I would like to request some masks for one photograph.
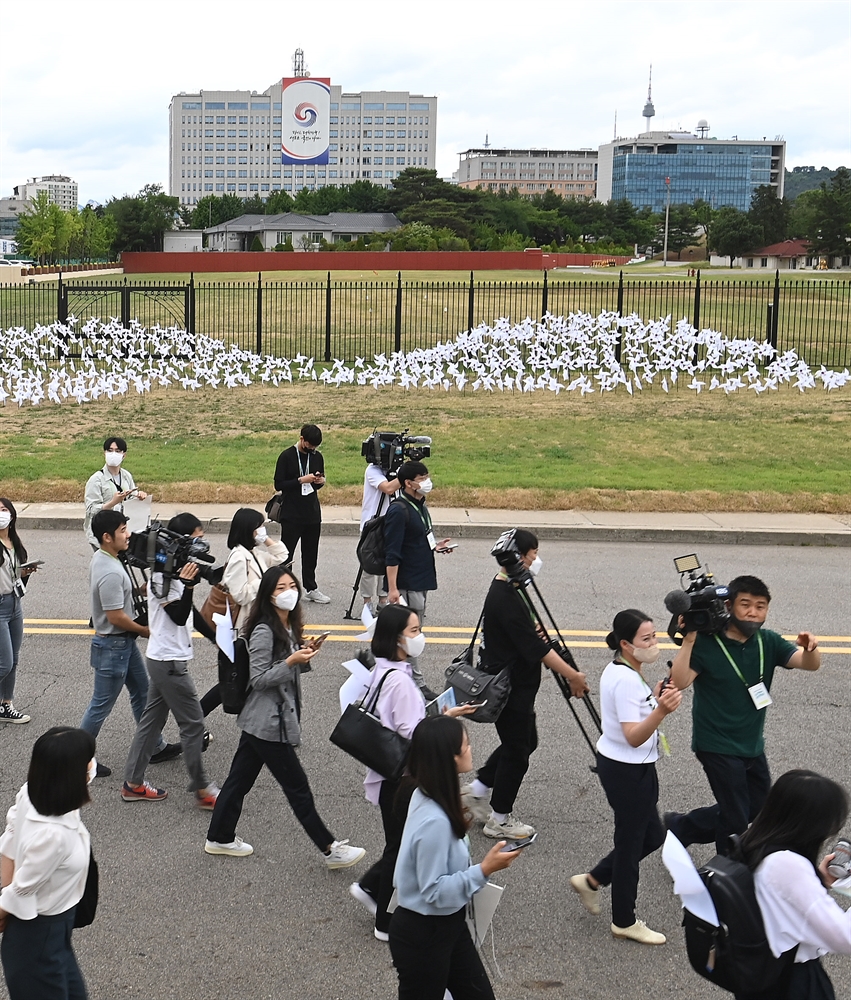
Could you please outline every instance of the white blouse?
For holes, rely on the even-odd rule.
[[[88,871],[90,854],[90,834],[80,818],[80,809],[58,816],[41,815],[30,802],[26,783],[18,793],[15,804],[8,810],[6,830],[0,839],[0,853],[15,862],[14,876],[11,883],[0,891],[0,908],[22,920],[61,914],[77,904],[83,896]]]
[[[829,953],[851,954],[851,910],[846,912],[831,898],[810,862],[800,855],[790,851],[780,851],[767,856],[756,870],[754,876],[756,893],[771,950],[776,957],[799,944],[795,961],[799,963],[808,961]]]
[[[280,541],[274,540],[271,545],[259,545],[250,550],[241,545],[237,545],[230,551],[223,574],[222,583],[239,606],[239,611],[234,626],[253,603],[257,594],[262,574],[272,566],[285,563],[289,554],[285,545]]]

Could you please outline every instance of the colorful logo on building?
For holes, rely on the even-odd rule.
[[[294,114],[295,121],[301,126],[305,128],[312,127],[316,122],[318,117],[316,108],[311,104],[307,102],[302,102],[296,108]]]
[[[329,162],[330,116],[330,79],[300,77],[296,78],[285,78],[282,82],[282,117],[281,160],[283,164],[325,164]]]

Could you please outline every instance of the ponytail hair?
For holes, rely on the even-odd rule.
[[[626,641],[631,643],[642,624],[653,620],[650,616],[637,609],[626,609],[618,613],[613,620],[613,628],[606,638],[606,644],[613,651],[619,651],[621,641]]]

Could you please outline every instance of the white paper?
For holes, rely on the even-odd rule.
[[[128,528],[131,533],[143,532],[148,526],[150,522],[152,503],[152,496],[149,494],[145,500],[141,500],[134,496],[123,502],[123,511],[128,520]]]
[[[700,877],[687,850],[669,830],[662,849],[662,860],[674,880],[674,893],[681,896],[683,907],[697,917],[714,926],[719,926],[719,922],[714,904],[708,891]]]
[[[374,635],[377,619],[372,614],[369,604],[365,603],[362,610],[361,619],[366,631],[355,636],[356,641],[371,641]]]
[[[479,947],[483,942],[492,921],[493,916],[504,891],[504,887],[488,882],[472,898],[471,903],[467,910],[467,924],[475,945]]]
[[[358,659],[353,659],[342,664],[350,672],[350,676],[341,687],[339,692],[341,713],[351,704],[361,699],[368,689],[371,679],[371,674]]]
[[[831,885],[831,891],[844,895],[844,896],[851,897],[851,877],[846,877],[846,878],[838,880]]]
[[[216,631],[216,644],[225,654],[232,663],[234,660],[234,633],[229,601],[226,605],[225,614],[214,613],[212,616]]]

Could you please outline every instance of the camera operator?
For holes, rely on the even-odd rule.
[[[684,845],[715,842],[718,854],[727,854],[730,835],[743,833],[765,803],[771,781],[764,750],[765,709],[771,704],[770,689],[776,667],[816,671],[822,662],[815,635],[801,631],[794,645],[772,630],[763,628],[771,599],[767,585],[755,576],[739,576],[729,584],[727,605],[731,620],[720,634],[687,633],[673,663],[671,678],[680,691],[694,684],[692,749],[703,767],[717,803],[685,814],[666,813],[665,823]]]
[[[179,727],[184,761],[198,808],[213,810],[219,788],[208,781],[202,761],[205,740],[204,715],[187,663],[194,655],[192,637],[194,588],[199,578],[199,567],[195,562],[186,561],[175,578],[155,571],[148,585],[149,639],[146,659],[150,682],[147,701],[128,755],[121,797],[126,801],[156,801],[167,797],[167,791],[152,786],[143,779],[156,739],[171,710]],[[187,537],[197,538],[204,534],[199,521],[190,514],[180,514],[169,522],[168,531],[179,531],[195,522],[192,532],[185,532]]]
[[[426,503],[426,497],[433,487],[427,467],[420,461],[407,461],[400,466],[397,475],[402,488],[399,499],[390,505],[385,520],[386,577],[388,586],[388,603],[397,604],[403,598],[408,607],[424,620],[428,592],[437,589],[434,553],[451,554],[452,549],[447,547],[450,539],[435,540],[431,518]],[[429,699],[436,696],[427,687],[417,663],[417,656],[410,659],[414,680]]]
[[[541,663],[567,679],[572,696],[580,698],[589,690],[583,673],[570,666],[554,649],[533,616],[532,610],[523,592],[511,582],[505,569],[501,567],[490,587],[484,606],[483,639],[483,659],[485,669],[494,674],[507,665],[510,673],[511,693],[495,724],[501,743],[478,772],[475,780],[462,788],[462,800],[475,819],[484,822],[483,834],[494,839],[522,839],[536,832],[531,825],[520,822],[512,813],[516,797],[538,742],[534,706],[541,679]],[[538,539],[530,530],[518,529],[514,535],[514,541],[524,567],[536,575],[541,565]]]
[[[148,693],[148,676],[135,640],[140,636],[146,638],[151,634],[147,626],[138,624],[134,619],[133,585],[128,572],[118,557],[128,549],[130,536],[125,515],[111,508],[97,511],[92,519],[91,529],[100,546],[93,554],[90,569],[90,589],[94,630],[91,649],[91,665],[94,671],[94,689],[92,698],[79,727],[96,737],[115,704],[123,686],[127,685],[134,717],[138,724],[144,710]],[[180,755],[180,746],[166,743],[160,734],[156,743],[156,763]],[[111,769],[98,762],[97,777],[110,776]]]
[[[361,533],[368,519],[380,515],[386,515],[390,501],[401,487],[398,477],[389,478],[379,461],[372,461],[368,458],[368,464],[365,472],[360,527]],[[379,608],[387,604],[387,594],[380,576],[362,572],[359,587],[364,605],[376,602],[372,606],[373,614],[377,615]]]

